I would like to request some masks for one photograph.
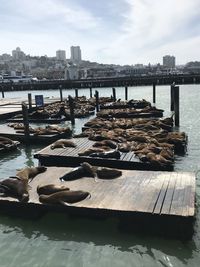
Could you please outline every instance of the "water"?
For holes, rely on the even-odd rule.
[[[90,267],[124,266],[128,267],[141,266],[170,266],[199,266],[200,258],[200,217],[199,213],[200,203],[200,174],[196,172],[200,169],[200,143],[199,139],[200,125],[200,108],[199,104],[200,94],[200,85],[184,85],[180,87],[180,130],[187,132],[189,139],[187,154],[183,157],[177,157],[175,171],[193,171],[197,173],[196,192],[196,210],[195,233],[192,240],[188,242],[182,242],[178,240],[165,239],[160,237],[145,235],[141,233],[135,234],[129,234],[121,233],[118,229],[118,224],[117,220],[111,219],[98,221],[81,218],[70,218],[62,214],[49,214],[38,220],[32,221],[0,215],[0,267],[24,266],[51,267],[72,267]],[[28,148],[22,146],[18,152],[14,152],[8,156],[4,157],[0,157],[0,179],[14,174],[17,168],[21,168],[25,166],[36,166],[37,162],[32,155],[42,147],[32,146]],[[165,116],[169,115],[169,86],[161,86],[157,88],[157,107],[165,110]],[[135,87],[129,89],[129,98],[140,99],[144,98],[152,102],[152,87]],[[53,91],[35,92],[31,94],[42,94],[46,97],[54,96],[59,98],[59,91]],[[27,92],[13,92],[11,93],[6,93],[5,97],[27,97]],[[100,96],[111,96],[112,90],[103,88],[99,90]],[[117,98],[124,99],[124,88],[117,88]],[[74,90],[63,90],[63,96],[74,95]],[[89,96],[89,90],[83,89],[78,94]],[[80,132],[81,126],[81,120],[75,126],[76,133]]]

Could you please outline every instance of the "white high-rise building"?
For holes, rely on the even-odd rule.
[[[66,54],[65,50],[57,50],[56,52],[56,56],[57,60],[66,60]]]
[[[71,46],[71,61],[77,63],[78,63],[82,60],[81,57],[81,50],[79,46]]]
[[[175,68],[175,57],[173,56],[167,55],[163,57],[163,66],[166,67],[171,68]]]

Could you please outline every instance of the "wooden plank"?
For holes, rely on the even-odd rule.
[[[170,177],[168,186],[164,201],[161,212],[161,214],[169,214],[170,212],[170,210],[172,202],[173,197],[175,190],[177,179],[177,173],[171,173],[171,177]]]
[[[187,176],[185,184],[185,191],[182,208],[182,216],[194,216],[194,209],[191,207],[194,207],[195,197],[195,175],[192,173],[184,173],[182,175]]]
[[[184,195],[185,193],[185,177],[181,174],[180,173],[177,177],[176,185],[170,209],[170,214],[180,214],[182,212]]]

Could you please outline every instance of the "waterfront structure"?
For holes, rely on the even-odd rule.
[[[71,61],[75,63],[80,63],[82,59],[81,55],[81,51],[80,46],[71,46],[70,51],[71,49]]]
[[[77,65],[72,63],[71,61],[70,63],[68,63],[65,69],[64,79],[69,80],[75,80],[80,78],[79,75],[79,69]]]
[[[175,68],[175,57],[173,56],[167,55],[163,57],[163,66],[169,68]]]
[[[61,60],[65,61],[66,59],[66,54],[65,50],[57,50],[56,53],[56,58],[57,60]]]

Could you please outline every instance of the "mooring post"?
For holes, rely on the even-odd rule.
[[[4,93],[4,89],[2,85],[1,87],[2,97],[3,99],[5,97]]]
[[[75,89],[75,96],[78,100],[78,89]]]
[[[96,89],[95,93],[96,103],[96,112],[99,112],[99,93]]]
[[[112,88],[113,96],[113,101],[116,102],[116,89],[114,88]]]
[[[32,97],[31,93],[28,93],[28,102],[29,110],[33,109],[32,108]]]
[[[70,115],[71,120],[71,124],[74,125],[75,123],[74,108],[74,99],[69,95],[68,97],[69,101]]]
[[[128,98],[128,88],[129,87],[125,86],[125,99],[127,102]]]
[[[60,95],[60,100],[62,103],[63,99],[62,88],[62,85],[59,85]]]
[[[174,82],[171,86],[170,91],[170,102],[171,100],[170,106],[170,110],[173,111],[174,111],[174,90],[175,84]]]
[[[28,110],[27,106],[25,102],[22,102],[22,112],[23,118],[24,128],[25,142],[28,143],[30,135],[29,128],[28,114]]]
[[[157,84],[153,83],[153,102],[154,106],[156,102],[156,85]]]
[[[175,126],[179,126],[180,122],[179,115],[179,86],[174,86],[174,104],[175,120]]]
[[[90,87],[90,98],[92,98],[92,87]]]

